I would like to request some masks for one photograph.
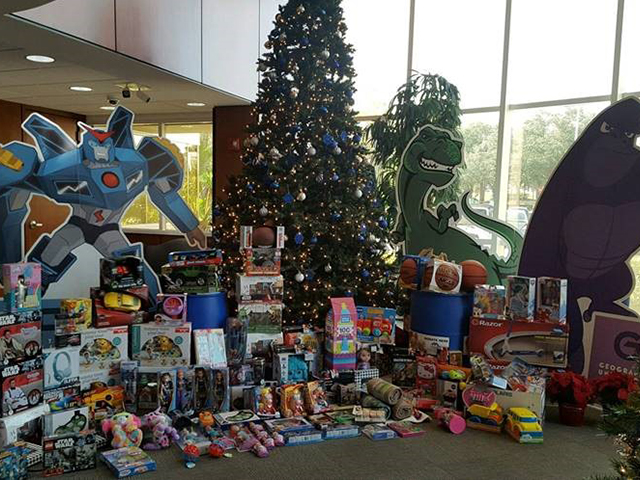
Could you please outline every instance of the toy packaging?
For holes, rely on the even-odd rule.
[[[89,407],[82,407],[63,411],[51,413],[44,416],[44,422],[43,435],[47,437],[51,437],[71,434],[84,432],[90,428],[89,419]]]
[[[326,367],[333,370],[350,369],[354,369],[356,365],[356,334],[357,312],[353,298],[349,297],[343,298],[330,298],[331,308],[327,316],[325,327],[325,344],[326,352],[325,359]]]
[[[328,410],[329,406],[326,392],[321,382],[317,381],[312,381],[306,383],[304,391],[306,411],[310,414],[317,414],[322,413]]]
[[[401,421],[397,422],[391,422],[387,424],[389,428],[395,431],[400,437],[405,438],[420,436],[424,435],[427,432],[419,426],[407,421]]]
[[[110,291],[116,291],[144,285],[143,263],[140,258],[133,256],[126,256],[114,259],[100,258],[100,287],[105,290]]]
[[[247,385],[252,385],[255,383],[254,374],[254,370],[251,364],[244,364],[242,365],[235,365],[229,368],[229,381],[230,385],[234,386]]]
[[[294,417],[290,418],[265,420],[265,425],[270,432],[276,432],[282,435],[287,446],[293,446],[320,442],[324,440],[323,432],[318,430],[308,421],[302,417]]]
[[[147,472],[156,471],[156,463],[145,451],[138,447],[132,446],[103,452],[100,454],[100,458],[108,467],[112,471],[116,478],[123,478],[140,474]]]
[[[392,370],[392,382],[394,385],[408,387],[414,386],[416,381],[416,357],[406,349],[396,348],[393,352],[393,356],[392,361],[393,365]]]
[[[193,381],[193,399],[194,409],[198,412],[203,410],[207,410],[213,413],[225,412],[230,409],[230,399],[229,370],[226,368],[211,368],[207,366],[197,366],[194,368]]]
[[[81,370],[79,377],[80,386],[83,391],[92,389],[96,387],[101,387],[105,386],[112,387],[120,384],[121,380],[120,371],[111,369],[113,370],[102,370],[83,372]]]
[[[315,358],[313,354],[296,354],[295,352],[279,351],[274,354],[273,365],[274,373],[274,378],[283,384],[288,384],[308,381],[310,370],[309,362]]]
[[[364,306],[357,306],[357,341],[366,343],[395,344],[395,327],[396,309]]]
[[[2,391],[2,416],[12,415],[40,404],[43,398],[43,379],[42,358],[25,361],[18,365],[3,367],[0,371],[0,379]]]
[[[224,333],[223,329],[198,329],[193,332],[195,351],[195,363],[199,365],[207,365],[216,368],[223,368],[227,366],[227,358],[226,354]]]
[[[402,265],[400,272],[399,287],[408,289],[417,290],[421,290],[425,271],[431,260],[431,256],[409,255],[404,255]]]
[[[243,363],[246,357],[250,355],[250,350],[247,349],[248,335],[248,319],[241,319],[230,317],[227,319],[225,341],[226,346],[227,362],[228,365],[237,365]],[[277,333],[275,338],[278,338]]]
[[[522,321],[533,321],[536,307],[536,278],[517,276],[509,276],[508,279],[506,297],[506,307],[505,311],[513,320]]]
[[[154,318],[155,322],[171,325],[181,325],[187,323],[187,299],[185,294],[157,294],[157,311]]]
[[[11,365],[35,358],[41,355],[42,351],[42,339],[41,320],[35,322],[14,324],[0,327],[0,360],[2,365]]]
[[[304,398],[304,384],[297,384],[295,385],[289,385],[282,387],[280,401],[280,409],[283,417],[296,417],[304,415],[306,412]]]
[[[268,303],[272,302],[277,303],[281,303],[283,299],[284,282],[282,275],[260,276],[253,276],[237,274],[236,279],[236,296],[238,303],[242,303],[261,302]]]
[[[92,469],[96,468],[96,461],[97,447],[95,434],[91,433],[81,433],[58,437],[43,439],[43,475],[46,477],[60,475],[73,472]]]
[[[418,356],[416,359],[416,388],[420,390],[425,395],[432,396],[436,396],[437,376],[437,369],[436,358],[429,356]]]
[[[276,227],[275,238],[275,245],[271,246],[259,246],[254,248],[253,243],[253,226],[240,226],[240,250],[244,259],[243,270],[246,275],[253,275],[257,276],[264,275],[279,275],[281,266],[281,250],[284,246],[285,232],[284,227],[280,226]]]
[[[564,279],[548,277],[539,277],[537,287],[537,301],[536,320],[562,324],[566,323],[567,307],[567,295],[568,281]]]
[[[187,367],[180,367],[176,369],[176,399],[175,406],[177,411],[184,413],[193,411],[194,407],[194,369]]]
[[[41,265],[38,263],[17,263],[13,264],[4,264],[2,269],[3,277],[4,297],[6,305],[9,311],[14,312],[22,312],[32,310],[39,310],[41,305]]]
[[[277,409],[276,390],[273,386],[259,386],[253,387],[249,390],[250,394],[250,401],[251,407],[261,418],[272,418],[279,417],[279,413]]]
[[[218,249],[210,249],[206,250],[201,250],[195,251],[191,250],[185,251],[175,251],[168,254],[168,264],[173,267],[197,266],[202,265],[221,265],[223,260],[222,251]]]
[[[60,315],[56,316],[55,325],[55,335],[64,335],[83,331],[92,328],[92,300],[89,298],[76,298],[74,299],[62,299],[60,303]]]
[[[90,413],[90,417],[94,422],[98,423],[102,420],[124,411],[124,389],[120,386],[112,387],[97,387],[82,394],[82,400],[83,404],[89,407]]]
[[[440,259],[433,258],[425,270],[424,282],[421,288],[432,291],[443,293],[459,293],[462,280],[462,268],[460,265]]]
[[[218,413],[213,416],[218,426],[223,427],[229,426],[235,424],[251,422],[260,421],[260,417],[256,415],[250,410],[238,410],[240,411],[222,412]]]
[[[173,367],[180,366],[186,366],[190,365],[191,341],[191,323],[178,326],[150,324],[135,325],[131,326],[131,358],[139,361],[141,366]]]
[[[354,424],[354,416],[345,416],[343,412],[329,412],[336,415],[324,414],[311,415],[309,419],[316,427],[323,432],[323,438],[326,440],[345,438],[350,438],[360,436],[360,428]]]
[[[383,423],[379,424],[373,424],[367,425],[362,429],[362,433],[370,439],[375,441],[382,440],[392,439],[397,438],[397,434],[394,430],[387,426]]]
[[[45,390],[50,390],[76,384],[79,382],[80,351],[80,347],[67,347],[59,349],[48,349],[43,352],[44,364],[44,386]]]
[[[80,366],[80,372],[86,372],[101,370],[118,370],[120,361],[128,359],[128,327],[112,327],[88,330],[81,333]]]
[[[500,285],[476,285],[474,292],[474,300],[473,315],[480,318],[492,318],[503,319],[506,302],[506,291],[504,286]]]
[[[25,480],[29,478],[29,473],[28,469],[29,465],[28,457],[33,451],[32,445],[22,441],[18,441],[10,445],[8,445],[0,451],[0,478],[10,480]]]
[[[41,418],[46,412],[46,406],[43,404],[37,406],[13,415],[0,419],[0,447],[5,447],[10,444],[20,440],[40,442],[41,433]]]
[[[280,303],[242,303],[238,305],[238,317],[240,321],[248,323],[248,333],[280,333],[282,329],[282,316],[284,305]]]
[[[176,371],[153,367],[140,367],[137,372],[137,406],[136,413],[141,414],[153,411],[159,408],[162,412],[167,413],[175,410],[176,392]]]
[[[219,266],[214,264],[194,265],[176,267],[166,264],[161,267],[161,276],[160,278],[163,291],[169,293],[187,294],[206,293],[212,293],[220,291],[219,270]]]

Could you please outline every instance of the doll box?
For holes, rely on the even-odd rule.
[[[0,371],[0,379],[2,392],[2,416],[8,416],[23,411],[41,404],[43,397],[43,379],[42,358],[25,361],[20,364],[4,367]]]
[[[44,416],[43,436],[47,437],[62,436],[82,432],[89,429],[89,407],[81,407],[79,408],[50,413]]]
[[[171,367],[186,366],[190,364],[191,342],[191,323],[178,326],[168,325],[144,324],[131,326],[131,358],[139,361],[141,366]]]
[[[80,433],[59,437],[43,439],[43,475],[46,477],[51,476],[55,476],[73,472],[92,469],[96,468],[96,460],[97,450],[96,435],[92,433]]]
[[[357,306],[357,341],[365,343],[395,344],[395,329],[396,309],[365,306]]]
[[[40,309],[41,305],[41,265],[38,263],[16,263],[12,264],[5,264],[2,269],[3,277],[4,297],[7,308],[12,312],[21,312]]]
[[[222,412],[228,412],[230,409],[231,396],[230,381],[230,372],[228,368],[213,368],[198,365],[194,368],[192,388],[193,404],[196,412],[207,410],[214,414]]]
[[[81,333],[80,338],[80,372],[86,372],[111,369],[119,370],[120,361],[128,359],[128,326],[121,326],[88,330]]]
[[[41,321],[26,323],[21,323],[0,327],[0,360],[2,365],[11,365],[18,364],[26,360],[34,359],[41,355],[42,351],[42,338]]]
[[[283,299],[284,282],[282,275],[268,276],[252,276],[237,274],[236,279],[236,290],[235,292],[238,303],[242,303],[261,302],[268,303],[272,302],[277,303],[281,303]]]
[[[506,290],[504,286],[500,285],[488,285],[476,285],[474,291],[474,301],[473,312],[474,316],[484,318],[495,318],[500,319],[504,318],[504,313],[506,302]]]
[[[282,329],[282,317],[284,306],[282,303],[242,303],[238,305],[238,316],[240,321],[246,321],[248,325],[248,333],[280,333]]]
[[[92,327],[92,309],[93,307],[91,298],[77,298],[73,299],[62,299],[60,303],[60,315],[55,318],[55,335],[61,335],[70,334],[87,330]]]
[[[153,367],[140,367],[137,371],[137,384],[136,388],[137,400],[137,409],[136,413],[140,415],[153,411],[159,408],[163,413],[169,413],[175,409],[176,393],[176,371],[172,369]]]
[[[536,307],[536,279],[531,277],[515,276],[509,276],[507,281],[506,302],[506,314],[510,316],[515,320],[520,321],[533,321]]]
[[[123,478],[141,474],[147,472],[156,471],[157,468],[156,463],[146,452],[138,447],[132,446],[103,452],[100,454],[100,458],[113,473],[116,478]]]
[[[182,325],[187,323],[187,296],[184,294],[158,294],[156,298],[157,300],[157,311],[154,317],[155,322],[170,325]]]
[[[43,352],[44,362],[44,386],[45,390],[60,388],[69,385],[75,384],[79,382],[80,347],[68,347],[59,349],[48,349]]]
[[[566,323],[567,307],[567,297],[568,281],[564,279],[549,277],[539,277],[537,287],[537,301],[536,320],[562,324]]]

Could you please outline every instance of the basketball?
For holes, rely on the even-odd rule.
[[[460,263],[462,270],[462,284],[461,286],[462,290],[472,292],[476,285],[486,284],[487,280],[487,271],[483,264],[475,260],[465,260]]]
[[[400,269],[400,282],[403,287],[408,287],[416,283],[417,269],[417,265],[415,260],[410,258],[406,258],[402,263]]]
[[[253,245],[257,247],[271,247],[275,244],[276,237],[274,229],[268,226],[262,226],[253,230]]]
[[[455,290],[460,281],[460,276],[457,269],[453,265],[445,263],[437,263],[437,269],[434,276],[434,268],[433,263],[425,270],[425,273],[423,285],[427,286],[431,285],[433,279],[438,289],[444,292],[450,292]]]

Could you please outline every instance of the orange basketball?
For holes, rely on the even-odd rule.
[[[449,264],[439,264],[434,276],[433,262],[425,271],[423,285],[426,287],[430,285],[433,278],[437,287],[442,291],[447,292],[455,290],[460,280],[460,277],[457,269]]]
[[[483,264],[475,260],[465,260],[460,263],[463,272],[461,289],[465,291],[473,291],[476,285],[486,284],[487,280],[487,271]]]
[[[406,258],[402,263],[400,269],[400,281],[404,286],[408,286],[416,283],[417,269],[417,264],[415,260],[410,258]]]
[[[253,230],[253,242],[254,246],[261,247],[270,247],[274,245],[276,238],[274,229],[268,226],[261,226]]]

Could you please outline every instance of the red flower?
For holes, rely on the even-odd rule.
[[[551,400],[560,403],[572,404],[585,407],[593,398],[594,391],[589,381],[581,375],[571,372],[553,372],[551,377],[548,382],[547,387],[547,392]]]
[[[604,405],[608,405],[626,401],[630,393],[637,391],[639,387],[636,379],[633,375],[616,372],[610,372],[602,376],[596,378],[592,380],[592,386],[600,402]]]

